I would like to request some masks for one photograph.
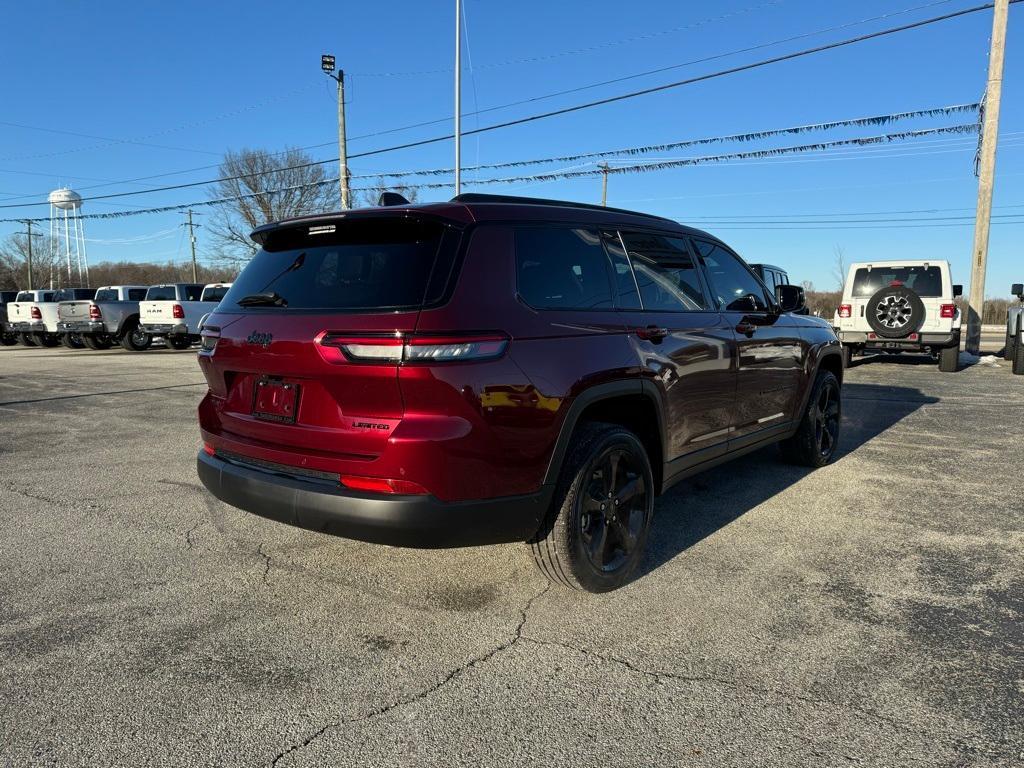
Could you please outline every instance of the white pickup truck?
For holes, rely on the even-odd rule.
[[[63,301],[58,304],[58,330],[63,333],[78,334],[86,347],[95,350],[109,349],[116,342],[128,351],[140,351],[150,344],[150,336],[140,330],[139,302],[145,298],[148,289],[144,286],[104,286],[96,290],[93,300]]]
[[[8,322],[11,330],[19,334],[23,345],[52,347],[59,345],[63,341],[67,346],[79,348],[83,345],[77,334],[61,333],[58,327],[58,303],[62,301],[85,300],[92,299],[96,290],[83,287],[57,290],[48,289],[19,292],[14,302],[8,306]]]
[[[9,328],[8,323],[7,306],[14,301],[19,292],[15,291],[0,291],[0,346],[11,346],[16,344],[18,340],[18,335]]]
[[[178,350],[186,349],[200,339],[199,326],[202,318],[215,309],[232,284],[219,283],[206,285],[182,283],[152,286],[147,293],[145,300],[140,303],[141,331],[151,336],[163,336],[171,347]]]

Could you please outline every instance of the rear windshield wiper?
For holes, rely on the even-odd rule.
[[[244,307],[269,306],[286,307],[288,303],[286,299],[275,292],[250,294],[237,301],[237,305]]]

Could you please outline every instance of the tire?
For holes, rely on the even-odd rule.
[[[112,340],[108,335],[102,334],[91,334],[83,336],[83,340],[86,346],[91,350],[100,351],[109,349],[112,345]]]
[[[1018,328],[1015,340],[1015,346],[1014,358],[1012,364],[1012,373],[1016,375],[1024,375],[1024,327]]]
[[[167,342],[170,347],[176,350],[185,350],[190,348],[192,343],[190,338],[187,336],[165,336]]]
[[[20,333],[19,336],[21,344],[27,347],[33,347],[37,346],[37,342],[36,338],[33,334],[27,333]]]
[[[959,369],[959,345],[942,348],[939,354],[939,372],[957,372]]]
[[[120,339],[120,343],[123,349],[136,352],[148,349],[153,339],[141,329],[138,320],[134,319],[128,321],[123,328]]]
[[[82,334],[78,333],[66,333],[61,335],[61,341],[66,348],[73,349],[83,349],[85,346]]]
[[[57,334],[41,333],[36,335],[37,344],[43,347],[52,348],[61,345],[61,338]]]
[[[540,571],[551,581],[569,588],[591,592],[607,592],[623,586],[642,560],[653,514],[654,494],[653,476],[646,450],[635,434],[617,425],[585,422],[574,434],[550,510],[540,529],[528,543]]]
[[[18,343],[18,335],[14,333],[8,333],[0,333],[0,345],[5,346],[12,346]]]
[[[852,367],[853,363],[852,358],[853,350],[850,345],[843,344],[841,345],[842,353],[842,363],[844,369]]]
[[[805,411],[795,435],[779,443],[780,450],[784,459],[789,463],[816,468],[824,466],[833,458],[838,441],[841,422],[841,388],[835,375],[828,370],[819,370],[813,385]]]
[[[919,330],[924,320],[924,307],[919,296],[912,290],[904,286],[895,286],[881,289],[870,298],[865,307],[865,318],[872,329],[879,336],[890,339],[903,338]]]

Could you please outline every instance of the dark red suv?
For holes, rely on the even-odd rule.
[[[600,592],[622,585],[642,557],[656,496],[684,477],[779,440],[786,458],[815,467],[828,463],[835,449],[840,419],[841,347],[828,323],[792,313],[803,305],[801,289],[782,285],[774,296],[736,254],[715,237],[659,217],[574,203],[472,194],[445,203],[384,207],[290,220],[258,228],[252,235],[260,250],[204,325],[199,360],[210,387],[199,408],[203,446],[198,457],[198,473],[210,492],[231,505],[279,521],[346,537],[405,546],[430,547],[528,541],[541,570],[554,582]]]

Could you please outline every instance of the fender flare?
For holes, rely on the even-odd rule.
[[[794,427],[799,424],[803,417],[815,380],[824,360],[834,356],[837,360],[839,369],[843,371],[842,356],[842,344],[838,340],[825,343],[814,348],[813,368],[810,370],[801,400],[799,409],[794,414]],[[844,378],[841,372],[839,379],[841,388]]]
[[[624,396],[634,397],[641,395],[651,400],[657,415],[659,436],[664,454],[665,438],[665,423],[663,403],[659,390],[652,381],[637,378],[607,382],[587,388],[574,397],[564,418],[543,480],[544,486],[556,484],[574,432],[582,414],[588,407],[598,402]]]
[[[117,337],[122,336],[127,325],[134,319],[137,323],[141,322],[140,313],[135,313],[127,316],[122,319],[116,331],[113,335]]]

